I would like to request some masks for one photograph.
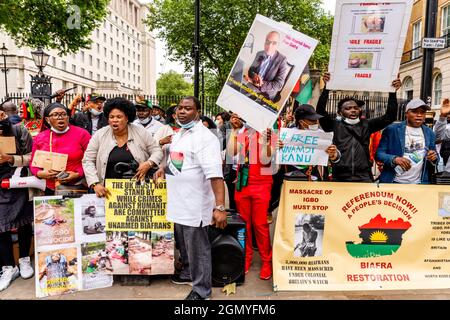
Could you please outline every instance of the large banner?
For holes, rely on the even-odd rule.
[[[267,128],[271,128],[281,110],[297,82],[316,46],[318,41],[294,30],[290,26],[275,21],[261,15],[257,15],[251,27],[228,78],[217,100],[217,104],[226,110],[230,110],[238,114],[247,121],[249,125],[258,131],[262,131]]]
[[[285,181],[276,225],[273,254],[274,282],[274,290],[305,290],[309,291],[344,290],[390,290],[450,288],[450,260],[448,249],[450,238],[450,191],[448,186],[385,184],[349,183],[301,182]]]
[[[277,150],[277,163],[291,165],[320,165],[327,166],[329,156],[325,151],[332,143],[333,137],[333,133],[320,131],[302,130],[291,128],[281,128],[279,139],[283,142],[283,147]]]
[[[167,193],[165,181],[142,183],[127,179],[106,179],[106,188],[113,194],[106,201],[106,215],[107,249],[111,254],[110,256],[114,274],[139,275],[174,274],[174,234],[173,223],[166,221],[166,215]]]
[[[104,199],[99,199],[94,195],[85,195],[77,199],[66,199],[61,196],[39,197],[34,197],[34,221],[35,235],[36,297],[42,297],[60,295],[77,291],[108,287],[113,285],[112,268],[106,247]]]
[[[396,90],[390,84],[397,77],[411,14],[413,0],[394,0],[386,2],[372,2],[357,0],[338,0],[336,4],[336,10],[335,14],[329,66],[329,71],[331,75],[331,80],[327,85],[327,89],[345,90],[392,92]]]

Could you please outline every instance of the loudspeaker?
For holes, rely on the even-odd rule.
[[[231,212],[227,212],[227,227],[222,230],[214,227],[210,227],[208,233],[211,244],[212,266],[212,285],[215,287],[222,287],[230,283],[243,284],[245,280],[245,251],[246,225],[238,213]]]

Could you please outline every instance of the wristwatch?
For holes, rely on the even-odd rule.
[[[217,207],[216,205],[214,209],[219,211],[224,212],[226,211],[226,209],[224,205],[218,205]]]

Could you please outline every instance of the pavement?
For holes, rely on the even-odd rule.
[[[222,288],[213,288],[212,299],[217,300],[341,300],[445,300],[450,300],[450,289],[442,290],[419,290],[377,291],[302,291],[274,292],[272,279],[264,281],[259,279],[259,271],[261,264],[258,252],[255,251],[253,264],[245,279],[245,283],[236,287],[236,294],[227,295],[222,292]],[[182,300],[187,296],[191,289],[189,285],[176,285],[171,282],[169,276],[150,276],[149,285],[122,285],[122,281],[116,281],[112,287],[87,291],[82,291],[65,295],[42,298],[42,300],[156,300]],[[35,278],[24,280],[18,277],[9,288],[0,293],[0,300],[8,299],[15,300],[26,300],[37,299],[35,295]],[[272,239],[277,215],[274,211],[274,222],[270,226]]]

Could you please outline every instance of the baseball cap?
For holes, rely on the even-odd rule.
[[[406,112],[409,110],[413,110],[423,106],[426,107],[427,110],[431,110],[431,107],[424,102],[423,100],[417,98],[412,100],[406,105],[405,112]]]
[[[315,108],[308,104],[302,104],[296,109],[295,113],[295,117],[296,121],[301,120],[299,119],[317,120],[324,117],[316,113]]]
[[[89,97],[89,101],[93,101],[94,102],[98,100],[104,101],[108,100],[104,97],[99,95],[100,94],[95,93],[91,93]]]

